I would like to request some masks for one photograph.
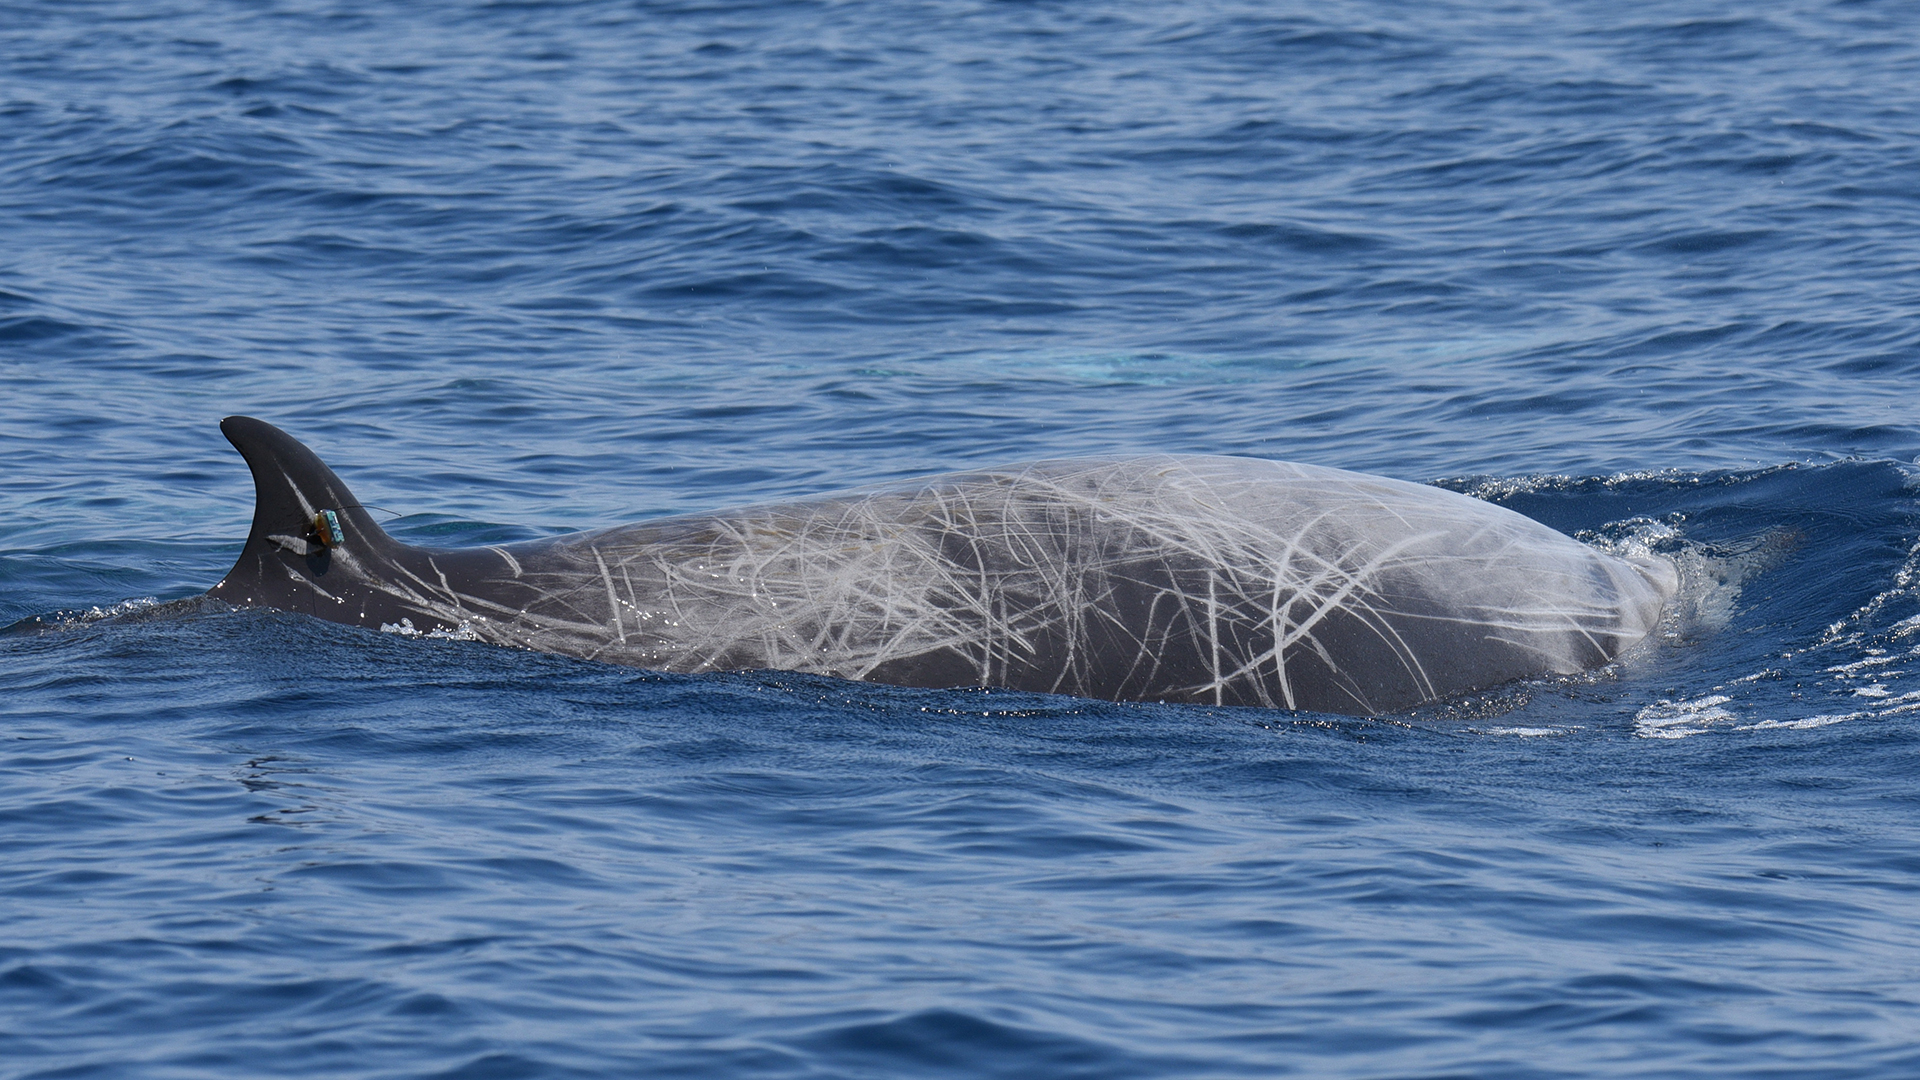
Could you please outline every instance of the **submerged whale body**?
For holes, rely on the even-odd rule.
[[[680,517],[509,545],[464,549],[415,548],[390,539],[314,452],[275,427],[248,417],[229,417],[220,426],[246,459],[256,483],[256,518],[236,566],[208,594],[237,605],[263,605],[367,627],[453,633],[490,642],[674,672],[773,668],[919,687],[991,686],[1110,699],[1267,706],[1361,715],[1382,713],[1532,675],[1569,674],[1603,664],[1652,630],[1678,579],[1665,559],[1617,559],[1506,509],[1437,488],[1321,467],[1242,458],[1190,456],[1044,461],[779,504]]]

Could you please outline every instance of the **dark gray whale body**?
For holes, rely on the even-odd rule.
[[[920,687],[989,686],[1113,699],[1271,706],[1367,716],[1528,676],[1581,671],[1604,663],[1652,630],[1678,579],[1665,559],[1617,559],[1501,507],[1435,488],[1315,466],[1237,458],[1160,456],[1130,459],[1046,461],[780,504],[681,517],[510,545],[467,549],[414,548],[390,539],[314,452],[269,423],[232,416],[220,426],[247,461],[258,489],[254,525],[235,567],[208,594],[237,605],[264,605],[371,628],[445,634],[661,670],[782,669]]]

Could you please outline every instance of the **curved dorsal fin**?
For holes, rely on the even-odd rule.
[[[325,576],[335,550],[355,556],[352,561],[365,566],[392,562],[410,550],[384,532],[340,478],[310,449],[274,425],[246,416],[229,416],[221,422],[221,430],[246,460],[255,482],[256,504],[252,526],[240,556],[225,578],[209,594],[241,603],[264,603],[300,611],[308,608],[304,592],[296,589],[290,594],[302,597],[298,603],[280,595],[300,579],[317,580]]]
[[[248,463],[256,486],[256,508],[248,540],[272,543],[275,536],[314,541],[317,548],[353,545],[378,551],[398,544],[382,530],[339,477],[308,447],[273,425],[247,416],[230,416],[221,421],[221,430]],[[332,511],[340,527],[340,536],[318,535],[314,519],[324,511]]]

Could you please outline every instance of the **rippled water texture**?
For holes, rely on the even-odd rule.
[[[1901,3],[596,3],[13,3],[0,10],[0,618],[0,976],[0,1077],[1558,1077],[1893,1076],[1920,1073],[1920,536],[1913,467],[1920,439],[1920,9]],[[779,674],[676,676],[189,603],[231,565],[252,513],[251,482],[215,425],[227,413],[260,415],[310,442],[409,543],[491,543],[1028,458],[1143,452],[1242,454],[1368,470],[1487,497],[1603,547],[1653,546],[1678,560],[1686,583],[1655,640],[1592,676],[1510,686],[1383,719],[879,687]]]

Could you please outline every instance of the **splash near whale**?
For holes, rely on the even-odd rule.
[[[1531,675],[1576,673],[1605,663],[1652,630],[1678,583],[1673,565],[1658,556],[1627,560],[1599,551],[1512,511],[1442,489],[1323,467],[1243,458],[1192,456],[1046,461],[499,546],[447,550],[409,546],[390,538],[315,453],[270,423],[236,415],[220,426],[248,463],[256,485],[256,516],[238,562],[209,595],[236,605],[264,605],[369,628],[405,628],[672,672],[769,668],[920,687],[986,686],[1114,699],[1276,707],[1358,715],[1387,713]]]

